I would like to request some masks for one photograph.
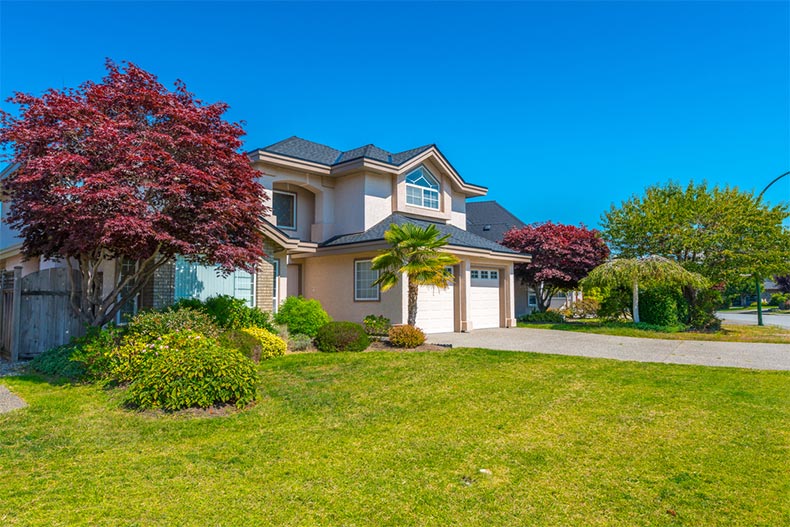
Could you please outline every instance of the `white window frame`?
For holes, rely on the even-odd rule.
[[[363,259],[359,260],[354,260],[354,302],[376,302],[380,301],[380,287],[378,284],[367,289],[375,289],[376,294],[376,298],[368,297],[360,297],[358,289],[358,282],[359,264],[372,264],[372,260],[368,259]],[[374,280],[379,277],[379,270],[370,270],[376,274]]]
[[[407,174],[405,178],[406,182],[406,204],[410,206],[425,208],[431,210],[440,210],[441,200],[441,184],[438,178],[431,173],[432,172],[422,165]],[[413,183],[408,182],[408,178],[414,174],[421,171],[421,176],[427,180],[432,179],[436,184],[436,189]],[[415,189],[419,191],[419,203],[413,203],[409,201],[409,189]],[[426,201],[435,201],[437,206],[426,205]],[[426,199],[426,193],[432,197],[435,193],[435,199]]]
[[[274,216],[274,196],[276,195],[291,196],[293,199],[293,209],[292,222],[293,226],[286,226],[281,224],[281,219],[275,215],[277,219],[277,227],[284,230],[297,230],[297,205],[298,201],[296,193],[292,192],[277,190],[272,190],[272,213]]]

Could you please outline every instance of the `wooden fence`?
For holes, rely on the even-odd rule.
[[[0,301],[0,342],[4,355],[12,360],[29,359],[53,347],[67,343],[74,336],[81,336],[85,333],[84,324],[74,314],[70,306],[70,286],[68,278],[68,270],[64,268],[51,268],[29,274],[21,278],[21,267],[16,267],[11,277],[8,272],[0,276],[2,283],[2,301]]]

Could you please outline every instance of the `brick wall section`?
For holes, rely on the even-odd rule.
[[[169,262],[155,271],[152,278],[144,288],[141,293],[141,307],[158,309],[174,304],[175,278],[175,262]]]
[[[256,285],[255,289],[255,306],[264,311],[273,312],[273,297],[274,267],[272,263],[273,255],[277,248],[271,241],[267,240],[264,243],[264,251],[267,256],[259,265],[256,274],[255,281]]]

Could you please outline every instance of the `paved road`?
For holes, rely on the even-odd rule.
[[[749,312],[717,312],[715,316],[729,323],[736,324],[753,325],[757,325],[757,311]],[[774,314],[763,312],[763,318],[764,324],[769,325],[777,326],[785,328],[790,328],[790,315],[786,314]]]
[[[790,370],[790,344],[737,343],[729,342],[687,341],[625,337],[579,333],[566,331],[521,328],[476,330],[470,333],[446,333],[429,335],[428,342],[438,344],[451,344],[455,347],[476,347],[502,350],[523,351],[635,361],[733,367],[774,370]]]

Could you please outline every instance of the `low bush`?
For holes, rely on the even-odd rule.
[[[567,318],[579,319],[592,318],[597,317],[600,306],[600,302],[593,298],[586,298],[576,301],[560,309],[559,313]]]
[[[75,381],[81,379],[86,373],[86,368],[82,363],[72,360],[72,356],[76,348],[76,344],[67,344],[50,349],[34,358],[30,363],[31,370],[46,375],[56,377],[60,377]]]
[[[389,340],[392,345],[399,348],[416,348],[425,342],[426,338],[425,333],[419,328],[409,325],[402,325],[398,326],[393,326],[388,333]]]
[[[142,409],[161,408],[167,410],[177,410],[194,407],[205,408],[222,404],[234,404],[241,408],[254,400],[258,378],[254,363],[235,350],[221,347],[217,341],[192,331],[184,331],[179,333],[166,335],[152,344],[153,357],[149,366],[132,382],[126,395],[126,403]]]
[[[652,324],[644,322],[640,322],[632,326],[638,329],[656,332],[665,333],[675,333],[684,331],[688,328],[682,324],[666,325],[660,325]],[[618,325],[617,327],[623,327]]]
[[[390,319],[383,316],[371,315],[367,315],[363,321],[363,325],[366,332],[370,337],[376,340],[380,340],[382,337],[387,336],[388,332],[391,327],[391,323]]]
[[[277,314],[274,316],[277,323],[286,325],[290,334],[303,334],[312,337],[316,337],[320,328],[332,320],[316,299],[306,299],[301,296],[292,296],[287,298],[279,307]]]
[[[252,327],[248,328],[230,330],[222,335],[219,342],[226,347],[230,347],[239,351],[248,358],[256,362],[284,355],[287,347],[285,341],[278,336],[266,329],[257,327]]]
[[[299,334],[293,334],[288,339],[288,349],[292,351],[303,351],[307,350],[311,348],[313,344],[313,339],[307,335]]]
[[[536,311],[529,314],[520,316],[518,321],[529,323],[561,323],[565,322],[565,317],[560,312],[550,309],[544,312]]]
[[[710,289],[704,289],[696,292],[693,304],[684,303],[687,310],[687,314],[685,318],[685,322],[694,329],[710,331],[718,331],[721,327],[721,320],[714,315],[717,308],[721,303],[722,297],[720,292],[712,288]]]
[[[319,351],[326,352],[333,352],[346,351],[353,352],[365,350],[370,344],[370,340],[363,327],[359,324],[351,322],[329,322],[320,328],[317,333],[315,340],[316,347]]]
[[[161,311],[143,311],[132,317],[125,329],[128,337],[141,342],[150,342],[164,335],[184,331],[192,331],[213,339],[219,336],[220,330],[211,317],[203,311],[189,307],[182,307],[178,309],[168,309]]]

